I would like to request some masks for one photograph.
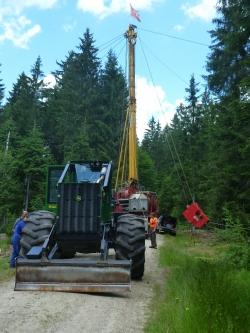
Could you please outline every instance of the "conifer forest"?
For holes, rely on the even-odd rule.
[[[237,219],[244,228],[250,230],[250,186],[250,3],[246,0],[219,0],[216,17],[213,21],[213,29],[210,33],[212,42],[205,66],[207,71],[206,88],[196,81],[195,74],[190,73],[189,86],[186,90],[185,103],[178,105],[172,122],[162,129],[157,119],[152,118],[149,122],[142,141],[138,143],[139,182],[141,187],[156,192],[159,198],[160,212],[167,212],[181,221],[181,213],[192,200],[199,202],[211,222],[225,224],[225,216],[230,215],[233,219]],[[56,79],[56,85],[52,88],[44,85],[43,61],[39,55],[32,65],[29,73],[20,73],[10,92],[6,91],[0,68],[0,226],[19,215],[25,204],[25,194],[29,183],[29,211],[43,209],[45,200],[46,166],[54,164],[61,165],[70,160],[112,160],[116,169],[118,161],[120,144],[128,99],[128,91],[126,74],[118,62],[116,53],[111,49],[104,63],[98,56],[98,50],[94,36],[88,28],[79,40],[76,51],[69,50],[65,58],[56,64],[53,74]]]

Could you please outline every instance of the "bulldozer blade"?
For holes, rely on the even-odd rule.
[[[131,290],[130,277],[130,272],[131,264],[129,260],[109,260],[105,261],[70,259],[55,259],[44,262],[34,259],[23,259],[21,258],[17,260],[16,273],[15,290],[34,291],[55,291],[78,292],[91,292],[95,293],[110,292],[123,292]]]

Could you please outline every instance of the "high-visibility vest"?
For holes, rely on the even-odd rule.
[[[152,217],[151,219],[150,217],[150,221],[149,224],[151,229],[156,229],[158,222],[158,221],[156,217]]]

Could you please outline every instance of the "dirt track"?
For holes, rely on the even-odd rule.
[[[132,281],[132,291],[124,295],[106,295],[78,294],[58,292],[14,292],[13,288],[14,284],[14,280],[0,284],[0,332],[3,333],[48,333],[76,333],[88,332],[95,333],[134,333],[143,332],[143,327],[148,314],[148,307],[153,294],[153,286],[160,277],[160,271],[157,267],[157,258],[158,250],[149,248],[149,241],[146,241],[146,268],[143,281],[137,282]],[[158,246],[163,241],[164,235],[157,235]]]

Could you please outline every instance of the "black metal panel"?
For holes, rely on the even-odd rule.
[[[100,234],[86,233],[81,233],[75,234],[77,233],[68,234],[70,233],[64,234],[60,233],[57,237],[57,243],[60,250],[64,251],[71,250],[75,252],[86,253],[99,253],[100,251],[101,238]]]
[[[59,216],[58,233],[68,234],[83,233],[95,233],[95,234],[100,232],[101,214],[101,189],[100,184],[96,183],[64,183],[60,184],[59,195],[60,193],[60,201],[59,205],[60,209]]]

